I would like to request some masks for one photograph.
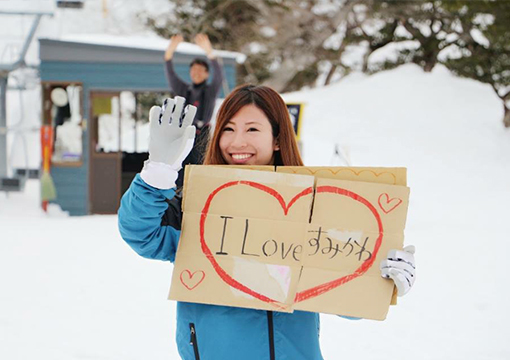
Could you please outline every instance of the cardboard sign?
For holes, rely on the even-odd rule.
[[[170,298],[174,300],[289,312],[303,310],[354,316],[381,320],[385,318],[393,293],[393,282],[380,278],[379,264],[389,249],[402,248],[409,188],[391,183],[405,182],[405,169],[368,169],[350,168],[363,180],[385,179],[386,184],[322,178],[320,173],[330,173],[333,177],[352,176],[352,172],[337,168],[278,167],[275,172],[264,166],[260,171],[247,170],[243,167],[189,166],[185,179],[182,231],[174,268]],[[309,172],[317,176],[296,174]]]

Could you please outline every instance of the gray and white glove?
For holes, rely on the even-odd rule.
[[[140,175],[147,184],[160,189],[169,189],[175,186],[175,181],[178,175],[178,171],[182,168],[182,163],[191,151],[193,147],[196,130],[192,123],[197,110],[195,106],[188,105],[184,108],[185,99],[181,96],[174,99],[169,98],[165,100],[162,108],[155,106],[151,108],[149,117],[150,121],[149,158],[145,163]]]
[[[380,268],[382,277],[393,280],[398,290],[398,296],[403,296],[411,289],[415,281],[416,275],[416,268],[414,255],[415,251],[415,247],[413,245],[409,245],[402,250],[391,250],[388,252],[387,259],[381,261]]]

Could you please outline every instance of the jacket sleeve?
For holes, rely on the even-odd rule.
[[[173,226],[161,224],[164,216],[168,216],[171,212],[167,212],[169,205],[168,199],[174,198],[175,193],[175,189],[163,190],[157,189],[145,183],[138,173],[130,186],[122,198],[121,203],[118,213],[118,224],[120,233],[122,237],[135,252],[144,257],[152,259],[174,261],[180,235],[180,231]]]
[[[216,98],[217,95],[222,85],[224,76],[223,75],[223,70],[217,59],[216,58],[211,60],[211,64],[213,68],[213,76],[212,81],[209,88],[210,90],[210,94],[207,94],[212,98]]]
[[[181,96],[185,96],[188,88],[190,84],[187,83],[180,78],[175,71],[174,66],[172,59],[167,61],[166,61],[165,65],[167,78],[171,88],[176,95]]]

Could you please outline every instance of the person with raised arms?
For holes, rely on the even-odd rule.
[[[219,95],[224,76],[221,66],[209,39],[206,34],[199,34],[195,36],[194,41],[205,53],[208,59],[197,57],[192,60],[189,67],[190,84],[179,77],[175,70],[175,66],[173,58],[177,48],[184,40],[182,35],[178,34],[172,36],[164,55],[166,73],[168,81],[173,92],[178,96],[184,97],[187,103],[196,107],[197,111],[193,123],[196,129],[196,140],[193,148],[183,162],[184,165],[191,164],[201,164],[209,140],[210,122],[214,111],[216,100]],[[183,170],[181,170],[176,182],[178,186],[182,186],[183,182]],[[209,83],[210,71],[210,65],[213,73],[211,81]]]

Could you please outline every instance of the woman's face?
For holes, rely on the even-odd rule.
[[[221,153],[226,162],[231,165],[272,165],[274,162],[274,151],[279,150],[277,142],[272,133],[272,128],[270,123],[264,112],[254,105],[250,104],[241,108],[225,126],[220,136],[219,145]]]

